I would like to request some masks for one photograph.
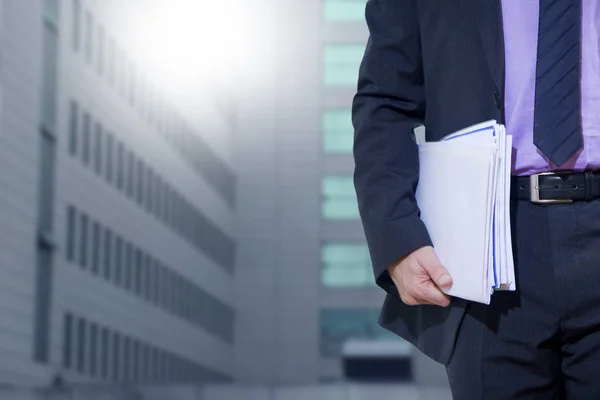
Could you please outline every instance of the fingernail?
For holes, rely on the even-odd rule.
[[[452,282],[451,277],[447,274],[446,274],[442,276],[439,281],[442,288],[447,288],[447,287],[451,286]]]

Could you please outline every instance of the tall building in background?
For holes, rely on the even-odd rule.
[[[320,354],[323,366],[321,379],[335,379],[340,377],[339,358],[342,345],[352,339],[372,341],[401,341],[401,339],[379,327],[377,323],[384,294],[375,284],[368,250],[359,216],[355,190],[352,177],[354,166],[352,155],[353,131],[351,120],[351,103],[356,90],[359,66],[364,53],[368,34],[365,21],[365,0],[321,0],[322,64],[322,99],[319,104],[321,145],[319,150],[322,158],[321,165],[320,271],[321,301],[319,313]],[[410,354],[410,347],[405,345],[403,350]],[[399,377],[403,372],[397,371]]]
[[[69,382],[110,383],[224,382],[233,379],[235,321],[233,279],[236,256],[234,221],[236,179],[228,142],[230,124],[221,122],[229,117],[207,91],[205,125],[191,122],[141,62],[127,33],[127,23],[138,17],[135,8],[144,5],[116,0],[39,0],[0,2],[0,82],[2,101],[0,124],[0,322],[0,384],[46,385],[58,372]],[[224,127],[222,132],[205,134],[204,128]]]
[[[280,33],[275,37],[264,37],[258,44],[257,58],[263,63],[250,82],[243,83],[247,98],[242,103],[236,160],[245,168],[240,168],[238,220],[239,246],[236,285],[240,315],[236,331],[236,379],[250,383],[295,384],[337,381],[343,378],[341,357],[343,344],[351,339],[397,341],[409,354],[412,348],[377,325],[384,292],[375,285],[367,247],[359,216],[353,180],[351,105],[356,89],[359,65],[363,55],[368,35],[364,17],[366,0],[263,0],[256,5],[259,14],[272,16],[266,24]]]

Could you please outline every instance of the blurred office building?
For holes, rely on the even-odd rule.
[[[258,2],[261,12],[272,16],[269,27],[279,35],[258,41],[268,49],[256,50],[261,63],[250,81],[243,84],[249,97],[240,102],[239,136],[234,145],[239,169],[238,204],[238,265],[235,276],[238,309],[236,329],[236,378],[242,382],[265,382],[276,384],[335,382],[345,379],[348,365],[341,361],[344,342],[353,339],[361,340],[363,349],[379,347],[365,342],[391,341],[396,355],[401,358],[411,357],[412,347],[378,326],[377,321],[385,292],[375,285],[367,247],[359,216],[353,181],[351,102],[356,89],[359,65],[364,52],[368,34],[364,18],[365,0],[264,0]],[[369,372],[352,360],[350,369],[358,375]],[[397,380],[411,378],[401,367],[396,373]]]
[[[351,103],[368,34],[364,20],[365,0],[262,0],[228,3],[223,19],[200,10],[210,2],[191,0],[0,0],[0,332],[0,384],[41,386],[53,381],[80,385],[217,384],[215,391],[255,388],[374,381],[444,384],[444,377],[406,343],[378,326],[377,321],[384,293],[374,282],[353,186]],[[243,73],[200,76],[199,69],[230,56]],[[211,19],[217,23],[201,34],[189,29],[181,60],[174,55],[181,40],[169,36],[176,28],[207,27]],[[167,13],[174,22],[168,29],[154,19]],[[232,23],[233,9],[243,10],[241,18]],[[153,33],[155,39],[141,40],[140,31]],[[173,67],[161,70],[156,65],[167,62]],[[220,66],[209,71],[228,71]]]
[[[236,244],[233,230],[236,180],[229,143],[232,125],[218,98],[206,90],[200,119],[180,111],[174,100],[141,62],[127,27],[141,2],[110,0],[5,0],[0,3],[0,79],[2,102],[0,122],[0,263],[0,383],[43,386],[59,373],[67,382],[92,383],[162,383],[190,381],[232,381],[235,312],[232,293]]]

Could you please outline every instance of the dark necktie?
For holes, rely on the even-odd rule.
[[[534,117],[534,144],[553,163],[559,166],[572,157],[583,145],[581,118],[581,0],[540,0],[540,7]]]

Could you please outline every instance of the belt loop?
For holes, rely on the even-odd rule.
[[[595,195],[595,184],[594,173],[591,171],[587,171],[585,172],[586,194],[586,200],[588,201],[592,200],[594,195]]]

